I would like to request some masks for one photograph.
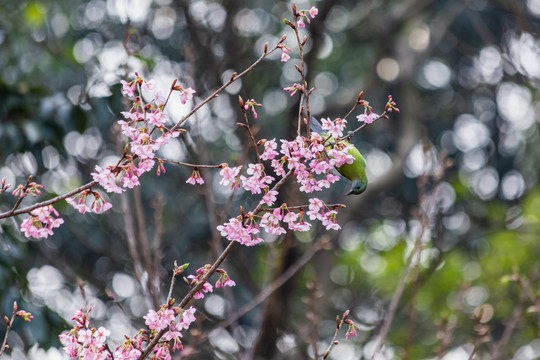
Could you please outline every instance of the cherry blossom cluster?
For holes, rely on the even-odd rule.
[[[282,51],[281,60],[282,62],[286,62],[292,57],[288,54],[292,52],[292,50],[284,44],[280,43],[278,46],[281,50]]]
[[[358,122],[363,122],[367,124],[371,124],[382,116],[374,113],[372,108],[369,104],[369,102],[365,100],[361,100],[362,92],[359,99],[359,104],[364,107],[364,113],[357,116]],[[396,104],[393,100],[392,95],[388,95],[387,102],[385,106],[385,113],[389,113],[393,111],[399,112],[400,111]]]
[[[168,143],[170,139],[175,138],[185,131],[184,129],[169,130],[166,125],[169,119],[167,114],[164,110],[168,100],[163,97],[159,91],[155,90],[154,80],[145,81],[137,73],[135,80],[130,82],[122,81],[124,95],[133,98],[133,105],[129,111],[122,112],[124,119],[117,121],[121,128],[123,133],[129,140],[129,147],[130,151],[125,154],[119,165],[102,168],[96,164],[95,171],[91,175],[107,192],[122,193],[127,188],[131,188],[140,185],[139,179],[142,174],[151,170],[157,161],[158,165],[157,174],[165,171],[163,161],[155,156],[156,151]],[[193,98],[195,91],[191,88],[185,88],[174,81],[170,91],[179,91],[181,103],[185,103]],[[146,104],[142,101],[142,91],[152,93],[152,100]],[[188,183],[205,183],[196,172],[188,181]]]
[[[51,235],[53,235],[53,229],[59,227],[65,221],[59,217],[59,213],[50,205],[36,208],[30,212],[30,217],[23,220],[20,229],[27,238],[32,237],[37,239],[42,238],[46,238]]]
[[[29,182],[25,185],[19,184],[12,193],[12,195],[21,198],[23,198],[29,195],[36,197],[41,194],[41,189],[43,189],[43,186],[34,182]],[[3,179],[2,188],[4,188],[5,184],[5,179]],[[10,188],[11,185],[6,186]]]
[[[157,312],[151,309],[147,315],[143,317],[147,326],[151,331],[148,340],[149,343],[157,334],[163,330],[167,330],[163,335],[158,343],[153,349],[154,359],[171,359],[171,343],[172,345],[172,352],[184,350],[180,338],[183,337],[181,331],[186,330],[190,327],[190,324],[196,320],[194,314],[196,309],[192,307],[188,309],[183,309],[178,307],[172,308],[163,304]],[[121,359],[130,360],[135,358],[126,357],[134,355],[140,350],[140,345],[144,339],[139,332],[134,339],[128,339],[116,349],[116,356]],[[178,323],[176,319],[178,315]]]
[[[72,359],[100,359],[98,360],[112,359],[112,355],[106,344],[107,337],[110,335],[110,331],[103,327],[96,329],[90,327],[90,320],[87,314],[91,311],[91,307],[88,311],[84,312],[82,310],[78,311],[74,317],[75,325],[70,331],[63,333],[59,336],[65,353]]]
[[[103,360],[107,359],[132,360],[139,358],[143,351],[143,343],[149,344],[162,330],[166,330],[153,350],[153,359],[171,359],[171,351],[183,350],[181,339],[182,335],[181,331],[187,330],[196,319],[195,315],[196,309],[192,307],[185,309],[162,305],[158,311],[152,309],[144,317],[148,330],[140,330],[132,339],[126,336],[126,340],[115,349],[114,356],[106,343],[107,338],[111,332],[102,326],[97,329],[90,326],[89,309],[85,312],[79,310],[73,319],[75,323],[72,329],[60,335],[60,339],[65,353],[72,359],[94,359]]]
[[[348,325],[348,328],[346,334],[346,339],[348,340],[350,336],[358,337],[357,336],[357,330],[360,331],[359,327],[351,320],[350,319],[346,319],[345,318],[344,323]]]
[[[258,103],[253,99],[249,99],[245,102],[244,109],[247,110],[251,108],[254,118],[257,118],[257,113],[255,109],[255,107],[262,107],[262,104]]]
[[[288,92],[289,92],[291,97],[295,95],[298,91],[303,93],[304,89],[303,85],[296,83],[295,82],[292,86],[286,87],[282,89]]]
[[[300,10],[297,14],[300,18],[297,22],[298,26],[302,28],[305,28],[304,18],[310,25],[310,15],[312,19],[318,14],[318,10],[314,5],[311,9],[307,10]]]
[[[191,287],[197,286],[202,280],[206,275],[211,268],[211,264],[207,264],[199,269],[198,268],[195,275],[190,275],[186,278],[189,279],[188,284]],[[232,280],[224,269],[217,269],[216,271],[221,275],[215,285],[216,288],[223,287],[227,286],[232,287],[237,284]],[[199,291],[195,293],[194,298],[196,299],[200,299],[204,298],[204,293],[213,292],[213,286],[207,281],[205,281],[202,287]]]
[[[340,230],[340,226],[337,223],[337,206],[328,207],[322,200],[315,198],[309,199],[310,205],[304,206],[308,208],[307,214],[302,206],[297,206],[292,210],[285,204],[277,208],[263,210],[264,214],[262,216],[256,215],[252,212],[231,218],[228,222],[218,226],[217,228],[221,235],[231,241],[236,241],[247,246],[252,246],[264,241],[259,235],[261,226],[268,234],[279,235],[286,233],[285,224],[289,230],[304,232],[309,230],[312,225],[304,220],[306,213],[310,220],[319,220],[326,229]],[[298,208],[297,212],[293,211]]]
[[[112,206],[112,204],[104,200],[102,196],[99,192],[88,189],[81,192],[73,197],[67,197],[66,202],[74,207],[78,211],[82,214],[93,211],[98,214],[105,211],[109,210]]]

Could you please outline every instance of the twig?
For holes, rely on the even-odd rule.
[[[336,341],[338,334],[346,319],[349,313],[348,309],[343,315],[341,321],[339,321],[339,316],[337,317],[336,322],[336,330],[332,340],[328,348],[324,354],[323,356],[323,360],[326,359],[329,355],[333,347],[339,343],[339,342]]]
[[[305,74],[304,48],[304,45],[307,39],[305,36],[303,40],[300,40],[300,37],[298,29],[298,19],[299,15],[296,11],[296,6],[294,2],[292,5],[292,9],[294,21],[294,26],[292,26],[296,37],[299,49],[300,58],[300,62],[301,68],[296,67],[300,73],[302,81],[303,91],[305,98],[305,107],[307,119],[307,137],[310,138],[310,120],[309,97],[309,91],[307,86],[307,82]]]
[[[1,358],[4,352],[4,351],[7,347],[7,343],[8,337],[16,315],[17,309],[17,304],[18,303],[14,302],[13,309],[13,313],[11,319],[8,319],[7,316],[4,318],[7,325],[6,332],[3,341],[0,351],[0,356]]]

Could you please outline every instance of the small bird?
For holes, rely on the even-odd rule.
[[[365,167],[366,167],[366,162],[364,158],[357,148],[353,145],[348,152],[354,159],[353,163],[349,164],[345,164],[336,169],[339,173],[351,181],[352,185],[351,190],[345,195],[352,195],[350,194],[358,195],[362,193],[366,190],[368,183]],[[328,134],[323,129],[319,121],[313,117],[310,117],[310,129],[324,137],[328,137]],[[350,145],[350,142],[346,140],[341,140],[340,142],[346,145]],[[330,143],[326,146],[329,147]]]

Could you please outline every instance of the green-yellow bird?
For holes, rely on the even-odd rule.
[[[366,162],[364,158],[357,148],[353,145],[351,149],[348,152],[354,159],[353,163],[343,165],[336,169],[339,173],[351,181],[352,185],[351,190],[345,195],[355,194],[353,195],[358,195],[362,193],[366,190],[368,183],[365,167],[366,167]],[[310,129],[324,137],[329,136],[322,128],[322,126],[316,118],[312,117],[310,119]],[[348,145],[351,143],[346,140],[340,140],[344,144]]]

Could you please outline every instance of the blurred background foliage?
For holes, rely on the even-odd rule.
[[[334,359],[369,359],[379,328],[420,228],[417,178],[429,168],[425,148],[434,160],[444,153],[453,163],[440,182],[427,189],[436,202],[418,265],[409,280],[381,358],[412,359],[467,359],[478,336],[471,316],[477,308],[493,310],[488,322],[491,339],[477,350],[487,358],[539,359],[540,355],[538,300],[540,207],[538,119],[540,72],[540,1],[468,0],[338,0],[296,3],[299,9],[319,8],[319,16],[303,31],[309,35],[306,60],[311,87],[310,109],[318,117],[342,117],[348,112],[362,89],[376,112],[381,113],[388,93],[393,95],[401,111],[362,130],[353,140],[367,159],[370,184],[365,195],[344,198],[347,182],[343,180],[319,196],[326,201],[348,205],[337,217],[344,230],[330,233],[315,226],[309,233],[273,238],[254,248],[236,248],[224,265],[239,286],[212,294],[196,304],[202,321],[196,325],[199,332],[183,337],[197,352],[194,358],[298,359],[313,356],[313,343],[323,352],[335,331],[335,316],[350,308],[352,319],[362,324],[358,338],[341,342],[332,353]],[[160,156],[189,163],[240,164],[252,159],[245,131],[234,124],[242,119],[236,97],[254,98],[263,105],[253,126],[258,138],[294,138],[298,99],[281,90],[300,79],[293,65],[299,63],[293,33],[281,20],[290,16],[291,3],[275,1],[68,0],[3,1],[0,17],[0,176],[12,184],[23,183],[30,174],[47,189],[42,200],[88,182],[94,166],[113,163],[125,146],[115,122],[129,105],[121,96],[119,80],[132,78],[134,70],[166,91],[175,78],[197,90],[197,102],[259,57],[266,42],[272,47],[285,33],[294,58],[286,64],[273,55],[203,109],[187,125],[190,135],[162,149]],[[91,305],[95,322],[111,329],[113,342],[133,333],[152,304],[164,301],[174,260],[190,263],[189,272],[213,260],[225,244],[213,229],[243,207],[250,210],[258,200],[230,192],[218,185],[217,171],[201,171],[207,185],[198,188],[185,184],[190,169],[168,166],[166,176],[145,175],[140,189],[123,196],[110,196],[115,208],[105,215],[80,215],[64,203],[56,206],[67,223],[51,238],[40,241],[27,240],[18,232],[21,217],[0,223],[0,300],[3,313],[10,313],[13,299],[36,317],[31,324],[17,324],[10,338],[11,358],[59,359],[57,334],[66,329],[76,309]],[[248,302],[301,258],[322,237],[330,242],[332,250],[317,252],[298,273],[267,300],[226,328],[216,328],[219,322]],[[282,191],[280,200],[291,205],[306,202],[293,184]],[[177,122],[189,109],[174,98],[167,111]],[[0,197],[0,211],[9,210],[16,200],[7,192]],[[179,281],[173,295],[180,299],[189,289]],[[507,334],[512,319],[519,320]]]

